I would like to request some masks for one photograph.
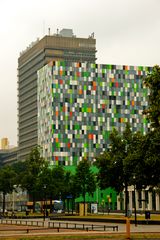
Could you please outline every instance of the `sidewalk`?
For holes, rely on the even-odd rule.
[[[96,225],[100,227],[99,230],[101,230],[103,233],[104,225],[111,226],[118,226],[118,232],[121,233],[125,233],[126,231],[126,224],[122,223],[115,223],[101,222],[83,221],[78,221],[72,220],[74,221],[61,220],[63,221],[57,220],[53,220],[45,219],[45,221],[43,221],[43,219],[39,218],[41,219],[24,219],[26,220],[19,219],[15,219],[15,221],[18,221],[18,225],[15,227],[22,227],[25,229],[28,227],[43,229],[43,228],[54,231],[53,230],[48,228],[49,224],[48,226],[49,221],[51,224],[52,222],[57,223],[56,228],[55,226],[56,232],[59,227],[58,223],[62,223],[62,225],[61,227],[63,228],[64,225],[63,224],[68,223],[70,226],[73,225],[73,229],[75,224],[83,225],[84,223],[87,228],[87,225]],[[152,233],[159,232],[160,234],[160,225],[146,225],[148,224],[142,225],[143,224],[139,225],[138,223],[136,227],[134,224],[130,224],[130,231],[134,233],[134,232],[138,232],[140,233],[145,232]],[[12,220],[12,224],[14,225],[8,224],[3,224],[3,226],[5,226],[9,228],[13,228],[15,225],[14,220]],[[20,221],[28,222],[28,226],[24,225],[20,225],[20,224],[19,220]],[[113,230],[111,229],[106,229],[105,233],[106,232],[110,232],[113,233]],[[72,231],[71,229],[67,229],[65,230],[73,232]],[[62,229],[60,228],[60,232],[65,231]],[[79,230],[74,229],[74,231],[78,232]],[[85,232],[87,231],[82,229],[81,231]],[[39,223],[37,226],[36,222]],[[0,221],[1,224],[3,221]],[[0,224],[0,228],[2,225]],[[33,222],[33,226],[32,224]],[[1,235],[1,231],[0,233]]]

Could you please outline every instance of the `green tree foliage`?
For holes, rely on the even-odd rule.
[[[40,147],[38,146],[31,150],[30,154],[26,161],[25,160],[26,169],[22,177],[21,181],[21,185],[22,189],[26,189],[31,197],[33,201],[33,210],[35,210],[35,204],[36,196],[40,195],[39,194],[39,190],[38,192],[37,186],[39,178],[39,175],[43,169],[46,163],[46,162],[42,156],[41,158],[40,151]]]
[[[158,130],[156,128],[155,130],[148,133],[145,137],[145,144],[143,150],[143,156],[145,160],[145,173],[144,175],[147,183],[146,185],[150,186],[151,189],[156,188],[154,187],[159,188],[160,184],[160,131],[156,131]]]
[[[148,73],[148,74],[144,80],[144,82],[145,86],[149,88],[150,92],[148,100],[148,107],[144,112],[147,116],[151,123],[151,127],[156,128],[160,128],[160,67],[156,65],[157,66],[154,66],[151,73]]]
[[[146,165],[146,176],[148,183],[148,184],[151,188],[160,186],[160,133],[160,66],[156,65],[157,66],[154,66],[151,73],[148,73],[147,77],[144,79],[144,83],[147,88],[149,88],[150,93],[148,97],[148,107],[144,112],[149,120],[151,124],[151,131],[147,133],[146,137],[145,148],[144,156]]]
[[[99,156],[98,155],[96,163],[99,169],[98,177],[99,183],[101,188],[104,189],[108,187],[113,187],[117,192],[121,192],[124,188],[124,183],[127,176],[126,177],[126,172],[124,172],[124,159],[127,157],[128,145],[127,139],[125,139],[119,133],[116,129],[113,129],[113,130],[110,135],[110,148],[105,152]],[[128,134],[127,138],[130,136]]]
[[[127,174],[128,176],[130,185],[135,184],[136,184],[136,188],[140,190],[140,189],[145,188],[148,184],[146,175],[146,171],[145,154],[146,150],[147,152],[146,140],[146,136],[144,136],[141,132],[132,133],[132,139],[129,146],[128,151],[128,153],[123,163],[124,165],[124,170]]]
[[[52,200],[56,199],[60,199],[63,194],[65,190],[65,173],[63,167],[59,166],[56,166],[51,168],[46,165],[41,172],[38,179],[38,183],[37,186],[39,190],[41,193],[41,197],[43,200],[46,199],[50,199],[50,211],[52,211]]]
[[[116,129],[113,129],[112,133],[110,135],[110,148],[105,152],[99,156],[98,155],[96,164],[99,169],[98,178],[99,185],[101,189],[104,189],[110,187],[114,188],[118,193],[122,191],[125,186],[125,192],[127,193],[127,188],[129,183],[129,179],[127,177],[126,172],[124,172],[124,160],[126,156],[126,142],[122,140],[124,139],[122,137]],[[126,194],[126,200],[125,202],[127,203],[128,199],[128,195]],[[127,215],[127,204],[126,204],[125,209]]]
[[[15,183],[17,186],[21,186],[21,183],[24,175],[26,171],[26,161],[22,162],[23,161],[18,161],[20,162],[17,162],[11,165],[12,169],[14,170],[16,175],[15,178]]]
[[[4,215],[5,205],[5,198],[6,194],[11,193],[12,193],[13,189],[14,189],[15,181],[15,177],[16,175],[14,171],[11,166],[5,166],[1,168],[0,169],[0,192],[4,193],[3,194],[3,213]]]
[[[63,199],[67,199],[67,204],[68,214],[69,212],[69,203],[71,200],[72,204],[72,213],[73,215],[73,210],[75,199],[79,194],[77,191],[76,187],[75,186],[75,177],[70,171],[66,171],[65,174],[65,180],[64,178],[65,186],[63,194],[62,192],[62,197]]]
[[[99,169],[98,177],[100,188],[104,189],[108,187],[112,187],[119,193],[125,189],[126,204],[125,209],[127,215],[128,208],[127,204],[128,202],[128,186],[133,183],[133,176],[138,175],[135,170],[139,171],[143,163],[140,159],[142,155],[140,151],[140,145],[143,138],[142,134],[138,133],[134,134],[131,130],[130,125],[126,123],[126,127],[123,133],[121,134],[115,129],[111,132],[110,137],[110,148],[104,153],[97,157],[96,163]]]
[[[75,180],[74,184],[76,192],[80,195],[82,194],[84,202],[84,207],[85,205],[85,199],[86,193],[92,194],[96,189],[96,182],[94,172],[93,174],[90,168],[90,163],[88,159],[82,159],[84,160],[80,161],[76,169],[75,177],[74,178]],[[85,214],[85,206],[84,208],[84,216]]]

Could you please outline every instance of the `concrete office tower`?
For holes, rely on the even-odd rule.
[[[50,29],[48,35],[43,38],[32,43],[30,45],[26,50],[21,53],[18,62],[18,144],[19,148],[18,157],[19,160],[24,160],[27,156],[32,148],[37,144],[37,130],[38,132],[37,123],[37,71],[45,65],[52,60],[80,61],[89,62],[95,62],[96,58],[96,41],[93,34],[87,38],[78,38],[74,36],[71,29],[63,29],[61,32],[57,30],[57,34],[53,35],[50,35]]]
[[[1,141],[1,149],[5,150],[3,149],[9,149],[9,142],[8,138],[2,138]]]
[[[142,113],[148,104],[147,100],[148,92],[142,83],[142,79],[151,69],[150,67],[134,66],[104,65],[92,63],[74,63],[56,61],[50,63],[38,71],[38,135],[39,143],[43,149],[43,155],[51,164],[58,165],[77,165],[78,161],[87,156],[92,160],[99,154],[107,149],[109,142],[109,137],[110,133],[114,127],[120,132],[124,131],[126,123],[129,122],[134,131],[139,131],[146,133],[148,129],[149,125],[146,118]]]

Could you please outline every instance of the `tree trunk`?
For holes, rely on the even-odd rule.
[[[72,199],[72,216],[73,214],[73,204],[75,199],[72,197],[71,201]]]
[[[66,200],[64,195],[62,194],[61,198],[62,204],[62,212],[66,213],[65,212],[66,204]]]
[[[69,215],[69,198],[67,198],[67,209]]]
[[[85,209],[86,211],[85,206],[85,201],[86,203],[85,196],[85,191],[83,195],[84,201],[84,217],[85,215]]]
[[[33,193],[32,197],[33,195],[33,213],[35,213],[35,194]]]
[[[54,212],[53,211],[52,200],[52,196],[50,196],[50,213]]]
[[[125,214],[126,218],[128,214],[128,186],[126,182],[125,184]]]
[[[6,195],[4,191],[3,194],[3,216],[5,212],[5,197]]]

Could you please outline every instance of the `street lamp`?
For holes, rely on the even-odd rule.
[[[136,188],[135,175],[133,176],[134,182],[134,203],[135,213],[134,211],[135,215],[135,226],[137,226],[137,219],[136,206]]]
[[[44,189],[44,210],[43,215],[44,213],[43,218],[44,222],[45,221],[46,213],[46,185],[45,183],[43,187]]]
[[[125,215],[127,218],[128,214],[128,203],[129,199],[128,192],[128,180],[126,172],[124,170],[124,181],[125,195]],[[122,139],[122,143],[124,144],[124,150],[125,154],[124,158],[126,158],[128,155],[128,147],[129,147],[127,139]]]

